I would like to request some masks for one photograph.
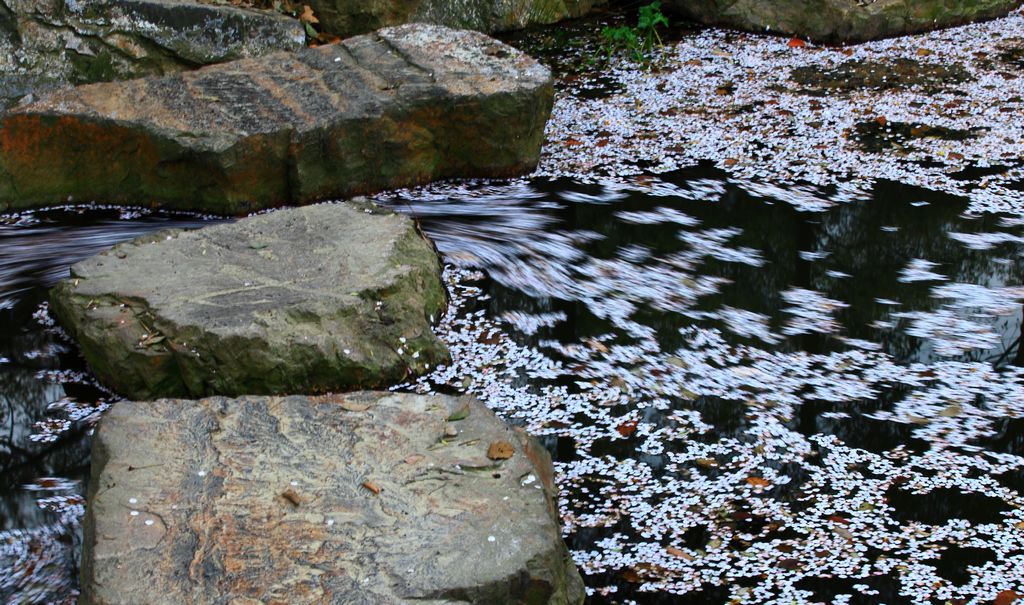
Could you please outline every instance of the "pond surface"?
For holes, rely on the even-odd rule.
[[[557,460],[565,534],[595,603],[989,603],[999,591],[1024,589],[1024,351],[1021,346],[1024,222],[1019,216],[969,213],[966,199],[883,181],[857,199],[826,188],[794,190],[735,180],[708,165],[668,174],[586,184],[562,179],[444,186],[380,198],[380,202],[416,216],[445,256],[452,306],[437,329],[452,350],[454,363],[399,389],[475,393],[500,414],[539,435]],[[114,243],[158,228],[208,225],[202,217],[97,209],[63,209],[0,218],[0,464],[4,467],[0,515],[0,595],[6,602],[50,602],[73,598],[90,425],[116,397],[93,383],[74,349],[50,323],[43,304],[46,288],[67,274],[69,264]]]

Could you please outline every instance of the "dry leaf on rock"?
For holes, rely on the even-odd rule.
[[[511,458],[514,454],[515,450],[512,444],[506,441],[495,441],[490,444],[487,453],[487,457],[492,460],[503,460]]]
[[[320,23],[318,19],[314,14],[312,8],[308,5],[303,5],[303,10],[299,16],[299,20],[304,23],[316,24]]]

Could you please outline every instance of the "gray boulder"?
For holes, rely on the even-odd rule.
[[[448,359],[446,347],[432,334],[431,319],[438,319],[446,304],[436,253],[408,218],[367,205],[339,204],[284,210],[193,231],[164,231],[128,242],[73,266],[71,276],[51,292],[52,310],[76,341],[97,377],[120,394],[139,399],[168,396],[191,397],[219,394],[315,393],[386,385]]]
[[[7,113],[0,121],[0,210],[63,203],[69,199],[110,203],[150,204],[236,215],[268,206],[303,203],[422,183],[439,178],[513,176],[535,167],[554,96],[550,71],[523,53],[479,33],[414,23],[347,40],[343,43],[221,64],[173,76],[83,86],[60,92]]]
[[[1019,0],[665,0],[665,7],[703,23],[747,30],[800,36],[821,42],[836,43],[859,42],[920,32],[1003,16],[1022,4]]]
[[[72,84],[133,78],[148,75],[173,73],[203,65],[262,55],[277,51],[301,48],[306,41],[302,25],[295,19],[273,12],[201,3],[191,0],[0,0],[0,98],[8,104],[29,93],[65,83]]]
[[[559,533],[550,459],[538,442],[503,423],[475,399],[403,394],[359,393],[314,397],[171,400],[117,403],[104,417],[95,438],[84,538],[82,605],[138,605],[296,603],[388,605],[392,604],[573,605],[583,602],[583,586]]]
[[[308,4],[313,8],[323,29],[336,35],[347,36],[369,32],[382,27],[412,22],[423,22],[490,33],[519,29],[532,25],[549,24],[568,18],[580,17],[588,12],[596,5],[604,4],[606,0],[309,0]]]

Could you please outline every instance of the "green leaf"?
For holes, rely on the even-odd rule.
[[[463,420],[470,415],[470,409],[468,403],[448,416],[447,421],[451,422]]]

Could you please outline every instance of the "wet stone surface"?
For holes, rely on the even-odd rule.
[[[505,424],[474,399],[364,392],[315,398],[293,397],[120,402],[104,415],[95,440],[89,506],[85,522],[81,602],[100,605],[218,603],[228,594],[232,600],[317,603],[427,603],[580,605],[584,588],[558,531],[550,458],[537,441]]]
[[[72,267],[71,276],[51,292],[55,315],[80,345],[85,357],[102,382],[120,394],[137,399],[217,395],[318,393],[379,386],[426,370],[448,358],[445,348],[431,332],[432,318],[438,318],[446,304],[435,253],[409,218],[367,204],[341,203],[287,209],[193,231],[161,231],[115,247]]]
[[[0,209],[34,207],[76,201],[137,204],[142,200],[163,207],[235,215],[266,207],[310,202],[457,177],[509,177],[535,167],[553,95],[550,72],[530,57],[483,34],[413,23],[327,45],[212,66],[179,75],[83,86],[55,93],[5,114],[0,122]]]

